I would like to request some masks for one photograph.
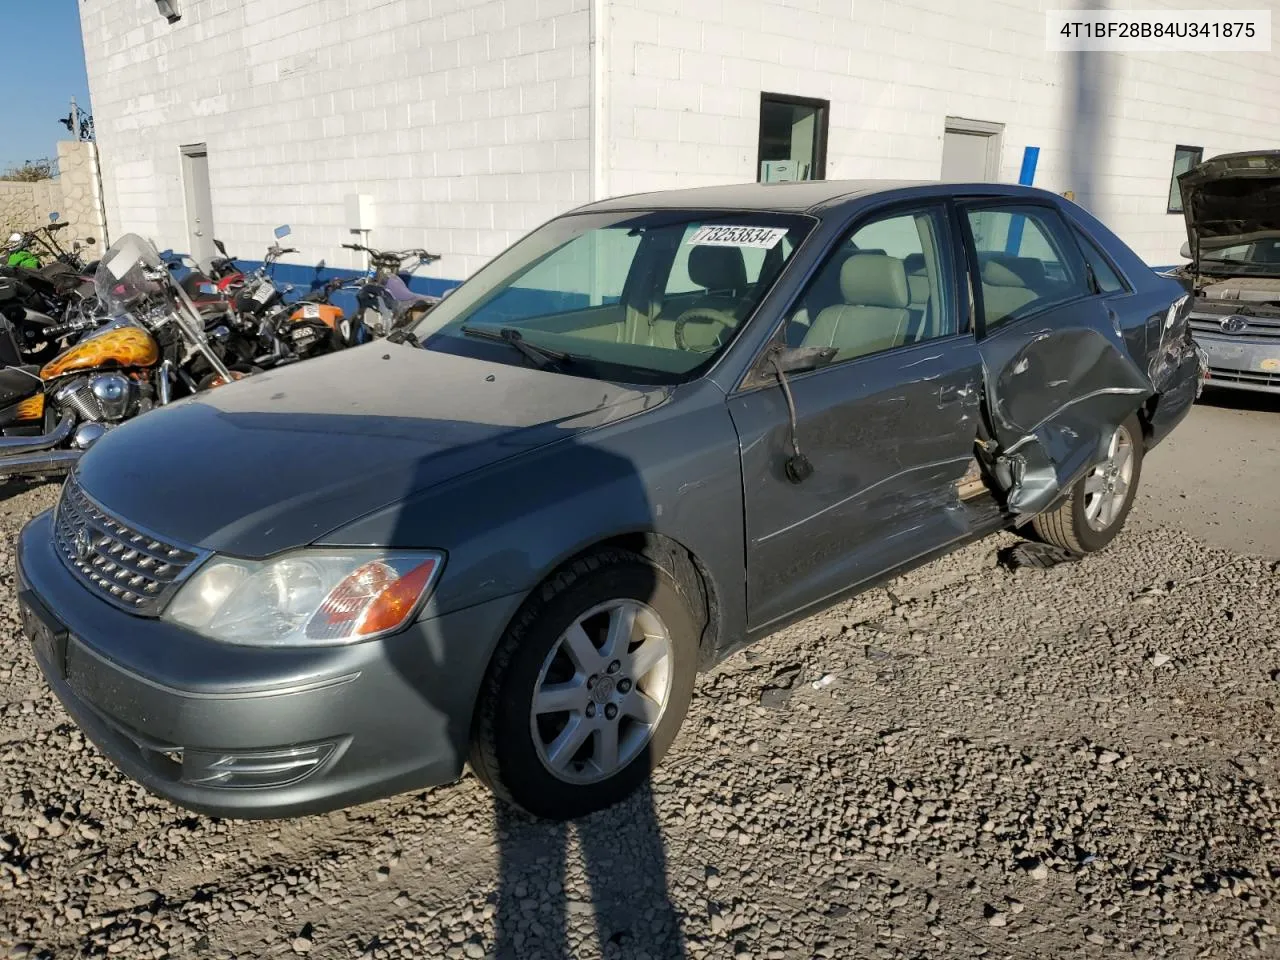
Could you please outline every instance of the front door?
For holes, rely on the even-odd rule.
[[[981,394],[980,357],[962,319],[948,222],[942,207],[918,206],[871,215],[859,223],[831,255],[790,310],[772,345],[835,348],[832,364],[787,378],[795,405],[795,439],[814,472],[797,484],[787,475],[786,462],[794,453],[786,395],[767,364],[760,365],[728,404],[740,439],[746,515],[749,629],[759,630],[830,598],[867,579],[967,534],[970,521],[955,491],[972,458]]]
[[[978,330],[990,427],[1005,467],[996,474],[1006,488],[1008,510],[1026,515],[1041,512],[1101,457],[1115,427],[1136,411],[1151,392],[1149,380],[1133,359],[1104,295],[1117,291],[1118,277],[1101,278],[1089,268],[1066,222],[1051,206],[994,200],[961,205],[961,229],[966,232],[978,310]]]

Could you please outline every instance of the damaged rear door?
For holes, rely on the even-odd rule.
[[[1044,510],[1104,456],[1115,427],[1135,412],[1153,392],[1147,375],[1129,351],[1120,328],[1064,219],[1052,206],[990,198],[958,204],[960,227],[966,239],[983,371],[988,451],[1010,512],[1031,516]]]

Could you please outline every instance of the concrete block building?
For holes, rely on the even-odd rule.
[[[1076,196],[1154,265],[1174,262],[1185,233],[1170,178],[1204,156],[1280,144],[1280,58],[1265,53],[1067,54],[1046,51],[1044,8],[1037,0],[576,0],[82,0],[80,5],[110,231],[140,231],[165,246],[208,256],[214,235],[244,259],[260,257],[276,224],[289,223],[302,268],[359,269],[359,255],[341,248],[358,226],[376,248],[425,247],[444,256],[426,272],[425,290],[463,279],[510,243],[555,214],[588,200],[643,190],[741,181],[872,177],[1024,181]],[[366,222],[352,223],[362,195]]]

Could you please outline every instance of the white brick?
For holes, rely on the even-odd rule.
[[[279,217],[288,217],[311,258],[342,262],[343,197],[356,188],[375,193],[382,226],[374,242],[409,244],[431,225],[430,243],[447,255],[440,271],[469,271],[536,222],[587,198],[591,189],[591,69],[589,0],[192,0],[179,30],[137,15],[139,0],[95,0],[81,11],[112,232],[138,228],[177,248],[187,243],[178,144],[209,142],[217,229],[229,241],[250,250]],[[943,117],[954,114],[1005,123],[1000,175],[1015,177],[1024,145],[1041,146],[1038,182],[1057,189],[1072,189],[1065,114],[1070,104],[1070,60],[1043,50],[1043,6],[1003,0],[908,0],[607,0],[606,183],[610,192],[754,178],[761,90],[830,98],[829,176],[936,176],[940,167]],[[1179,56],[1174,70],[1165,56],[1111,56],[1099,210],[1146,255],[1168,262],[1180,241],[1180,220],[1163,213],[1174,142],[1202,143],[1208,155],[1280,140],[1280,113],[1273,105],[1280,75],[1274,59],[1211,54]],[[1191,95],[1229,85],[1234,95],[1209,108]]]

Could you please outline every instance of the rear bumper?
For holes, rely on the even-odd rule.
[[[416,623],[393,637],[344,647],[291,650],[249,648],[217,643],[160,621],[133,616],[96,599],[74,579],[52,550],[50,514],[33,519],[19,535],[18,583],[21,600],[43,621],[61,627],[53,643],[39,642],[36,657],[49,685],[75,721],[114,764],[153,793],[197,812],[232,818],[275,818],[317,813],[458,779],[468,752],[472,709],[490,654],[520,598],[506,598]]]
[[[1280,338],[1220,335],[1196,331],[1195,339],[1206,352],[1209,362],[1209,386],[1266,393],[1280,394]]]
[[[1160,390],[1149,409],[1147,423],[1146,450],[1155,447],[1188,415],[1204,384],[1208,366],[1206,357],[1202,349],[1193,341],[1188,340],[1179,345],[1177,353],[1171,357],[1169,365],[1162,370]]]

